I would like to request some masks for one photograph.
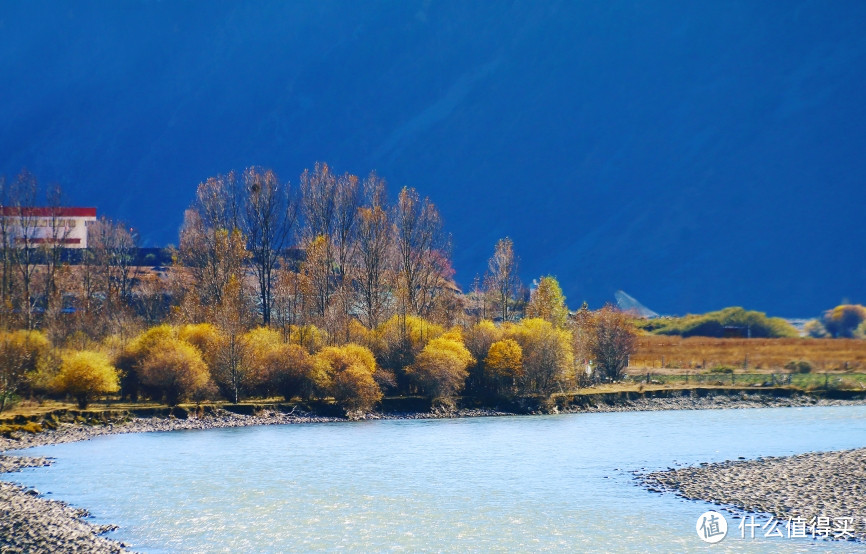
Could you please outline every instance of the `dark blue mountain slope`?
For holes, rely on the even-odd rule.
[[[558,276],[571,303],[613,301],[613,291],[623,288],[660,313],[702,311],[735,304],[789,316],[813,314],[842,300],[865,301],[866,111],[866,5],[862,2],[591,2],[567,1],[463,2],[342,2],[318,0],[306,2],[115,2],[7,1],[0,9],[0,172],[12,177],[24,165],[44,181],[61,182],[73,203],[90,205],[139,227],[148,245],[176,242],[178,225],[197,183],[210,175],[254,164],[269,166],[294,183],[301,169],[323,159],[340,171],[378,171],[393,187],[414,186],[437,202],[453,235],[457,279],[465,286],[484,268],[497,237],[512,236],[527,280],[547,272]]]

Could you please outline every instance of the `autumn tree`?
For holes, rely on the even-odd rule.
[[[492,343],[484,362],[484,368],[486,376],[496,384],[505,383],[511,386],[522,376],[523,370],[523,359],[522,350],[519,344],[515,341],[511,339],[506,339]]]
[[[337,324],[341,336],[341,340],[348,341],[348,323],[351,318],[350,314],[355,300],[355,293],[353,283],[357,273],[357,260],[356,256],[357,242],[357,213],[361,197],[361,193],[357,176],[346,173],[338,177],[335,193],[335,224],[332,238],[334,255],[334,270],[339,313]]]
[[[365,412],[370,410],[382,399],[382,393],[372,374],[357,365],[352,365],[337,374],[333,379],[332,388],[335,400],[349,412]]]
[[[529,318],[540,318],[549,322],[558,328],[565,328],[568,316],[568,309],[565,303],[565,297],[557,280],[551,276],[545,276],[538,282],[538,286],[532,291],[528,305],[526,307],[526,316]]]
[[[308,308],[308,297],[311,290],[310,283],[307,275],[293,270],[289,265],[288,261],[284,259],[279,270],[274,289],[274,305],[275,309],[272,318],[273,323],[282,330],[286,341],[291,339],[290,335],[293,328],[306,324]]]
[[[443,285],[451,266],[447,256],[449,245],[442,231],[442,225],[439,213],[434,204],[427,198],[421,199],[415,189],[403,188],[400,193],[393,217],[401,314],[427,316],[431,310],[435,294]]]
[[[161,341],[148,355],[141,363],[139,370],[141,383],[152,391],[164,394],[166,402],[172,406],[177,405],[180,400],[198,396],[206,392],[210,381],[210,375],[198,349],[185,341],[175,338],[171,338]]]
[[[329,241],[326,236],[320,235],[307,243],[305,260],[302,265],[302,273],[303,279],[308,288],[308,293],[312,310],[315,316],[315,321],[320,325],[324,325],[328,314],[328,310],[331,305],[331,288],[329,284],[331,276],[331,267],[328,260],[330,250]]]
[[[169,324],[163,324],[146,329],[126,344],[121,347],[114,360],[114,364],[121,372],[121,378],[120,382],[122,394],[136,401],[142,391],[142,366],[151,354],[160,348],[162,344],[175,338],[175,331]]]
[[[854,332],[861,323],[866,320],[866,308],[860,305],[846,304],[838,306],[824,314],[823,323],[826,330],[833,338],[851,338],[855,336]]]
[[[476,361],[460,341],[442,336],[432,340],[423,348],[412,365],[407,368],[407,372],[411,378],[425,394],[435,399],[442,399],[446,401],[460,393],[463,389],[468,373],[467,368]]]
[[[373,376],[377,369],[374,355],[370,350],[362,346],[351,343],[340,347],[333,346],[325,348],[315,355],[317,366],[327,374],[328,381],[335,400],[349,412],[370,410],[382,397],[381,391]]]
[[[588,367],[590,362],[594,357],[594,346],[596,338],[596,318],[594,313],[590,311],[586,302],[584,302],[579,310],[576,311],[570,321],[570,327],[572,335],[572,346],[575,359],[580,366],[575,377],[578,381],[578,385],[584,384],[592,379],[591,370],[582,368]]]
[[[300,177],[301,203],[305,225],[303,240],[306,252],[306,258],[303,265],[305,274],[309,282],[313,299],[312,307],[320,325],[324,324],[333,290],[331,278],[334,260],[332,239],[336,225],[336,217],[337,179],[327,164],[316,163],[313,170],[305,170]]]
[[[470,353],[478,362],[470,367],[470,375],[467,381],[467,388],[472,392],[481,392],[487,383],[485,378],[483,361],[487,355],[492,344],[502,339],[504,331],[490,320],[482,320],[464,331],[463,341],[465,346]]]
[[[226,337],[220,329],[215,325],[211,323],[199,323],[182,325],[176,329],[176,336],[181,340],[188,342],[197,348],[202,353],[202,358],[209,370],[213,373],[219,362],[219,353],[224,348],[226,341]]]
[[[548,321],[540,318],[528,318],[515,325],[509,327],[506,331],[506,338],[512,339],[521,346],[523,361],[523,372],[517,382],[525,392],[538,392],[548,394],[558,390],[563,391],[570,385],[573,375],[573,358],[571,334],[566,330],[558,328]]]
[[[54,390],[60,394],[67,394],[76,399],[79,408],[84,409],[95,397],[105,394],[117,392],[119,388],[118,373],[106,355],[100,352],[92,351],[71,351],[63,354],[60,370],[53,383]]]
[[[626,314],[610,305],[607,305],[596,314],[595,321],[595,336],[591,348],[599,375],[606,380],[613,381],[621,380],[628,363],[629,356],[634,353],[636,346],[636,333],[630,319]]]
[[[365,204],[358,209],[358,225],[357,258],[358,272],[357,283],[362,317],[367,327],[373,329],[383,322],[391,308],[391,304],[393,273],[390,269],[392,237],[388,213],[387,196],[384,182],[372,172],[364,183]]]
[[[35,177],[24,169],[18,176],[11,188],[11,198],[13,203],[7,211],[14,219],[14,223],[9,233],[14,236],[15,245],[10,250],[12,264],[15,269],[15,294],[12,299],[13,311],[23,318],[23,326],[28,330],[36,327],[35,309],[38,296],[35,282],[39,261],[39,248],[40,244],[37,232],[39,217],[35,209],[38,200],[39,186]]]
[[[15,331],[0,331],[0,411],[4,410],[9,403],[17,396],[26,385],[28,376],[39,368],[41,362],[49,355],[50,343],[44,334],[39,331],[19,330]]]
[[[296,212],[296,204],[291,196],[288,184],[282,184],[273,171],[252,167],[246,170],[243,175],[243,230],[247,238],[251,260],[257,283],[258,300],[263,324],[268,326],[271,322],[274,294],[275,274],[280,254],[288,244],[294,224]]]
[[[132,298],[133,283],[138,276],[134,264],[137,248],[137,234],[124,223],[106,217],[102,217],[88,228],[89,249],[84,254],[82,266],[84,273],[84,309],[94,316],[90,321],[98,322],[104,333],[112,323],[117,323],[122,316],[123,309],[127,307]]]
[[[242,388],[251,393],[256,392],[266,392],[270,379],[270,374],[273,369],[272,365],[275,361],[271,355],[276,350],[283,344],[281,332],[268,327],[259,327],[246,332],[240,337],[241,351],[241,363],[243,367],[243,373],[240,384]]]
[[[296,396],[309,398],[326,387],[328,383],[328,378],[321,365],[317,366],[314,362],[314,358],[302,346],[295,344],[281,344],[266,353],[260,362],[266,371],[268,384],[274,392],[282,396],[287,401]]]
[[[445,331],[442,327],[417,316],[395,314],[379,327],[376,331],[377,340],[375,349],[377,359],[382,366],[394,372],[398,388],[403,391],[407,390],[408,382],[405,369],[414,362],[416,357],[430,340],[439,336]]]
[[[14,212],[11,200],[11,188],[7,181],[5,176],[0,176],[0,313],[7,315],[4,319],[8,320],[7,310],[11,299],[13,278],[13,260],[14,236],[12,232],[11,216]]]
[[[45,234],[40,245],[42,272],[44,283],[42,287],[45,311],[56,311],[62,300],[62,294],[58,286],[58,274],[62,266],[62,255],[65,248],[64,240],[69,236],[70,230],[68,219],[62,216],[63,198],[62,188],[58,185],[53,185],[46,191],[47,208],[44,212],[45,220]]]
[[[237,403],[245,385],[247,369],[243,362],[244,354],[244,346],[242,336],[249,326],[250,316],[252,312],[241,280],[236,276],[232,275],[226,284],[219,303],[209,309],[209,317],[219,330],[223,338],[215,357],[214,365],[212,369],[214,380],[226,397]]]
[[[184,297],[182,304],[185,319],[192,321],[202,321],[205,315],[201,308],[220,304],[230,279],[242,279],[244,265],[249,256],[244,235],[241,228],[238,183],[234,172],[227,175],[209,178],[197,187],[196,202],[185,212],[178,253],[178,261],[183,270],[178,276],[179,281],[175,286],[177,297]]]
[[[493,255],[488,262],[488,289],[494,297],[499,310],[499,316],[502,321],[508,321],[511,316],[511,307],[514,301],[514,296],[519,290],[518,261],[513,250],[513,241],[507,237],[497,241]]]
[[[804,324],[803,329],[807,336],[813,338],[826,338],[828,335],[828,331],[824,326],[822,322],[817,319],[811,319]]]

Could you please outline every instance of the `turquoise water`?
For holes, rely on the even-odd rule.
[[[630,471],[662,469],[684,463],[851,448],[866,445],[866,407],[643,412],[435,420],[412,420],[275,426],[119,435],[84,442],[26,450],[24,454],[54,456],[57,464],[5,476],[93,512],[95,522],[119,524],[120,530],[109,535],[141,551],[299,551],[344,549],[349,551],[420,550],[459,551],[704,551],[850,550],[861,545],[786,538],[739,539],[738,521],[728,517],[729,535],[720,545],[704,545],[695,534],[695,521],[711,505],[648,492],[634,483]]]

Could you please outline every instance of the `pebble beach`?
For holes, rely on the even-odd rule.
[[[781,521],[797,518],[814,525],[821,518],[826,518],[827,538],[866,540],[866,448],[841,451],[809,453],[784,457],[768,457],[751,460],[729,461],[651,473],[638,477],[652,492],[673,492],[688,499],[705,501],[754,513],[771,515]],[[850,533],[837,531],[843,522],[836,518],[850,518]]]

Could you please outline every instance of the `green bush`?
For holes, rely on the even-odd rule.
[[[712,374],[730,374],[734,373],[734,368],[727,366],[718,366],[711,368],[709,372]]]
[[[792,372],[804,374],[809,373],[814,369],[810,362],[803,360],[798,361],[791,361],[787,363],[784,367]]]
[[[719,311],[696,315],[691,314],[683,317],[660,318],[641,325],[641,328],[654,334],[665,335],[720,337],[724,336],[726,327],[737,327],[745,330],[744,334],[756,338],[795,338],[800,335],[795,328],[782,318],[768,317],[762,312],[748,311],[740,307],[730,307]]]

